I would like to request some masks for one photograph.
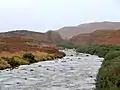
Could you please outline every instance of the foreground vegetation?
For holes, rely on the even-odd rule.
[[[100,57],[104,57],[105,60],[104,60],[97,76],[96,83],[96,90],[120,90],[120,46],[118,45],[80,45],[77,49],[77,51],[83,53],[87,53],[100,56]]]
[[[29,65],[29,64],[41,61],[54,60],[52,59],[61,58],[65,56],[66,55],[62,52],[56,53],[50,53],[37,51],[35,52],[19,52],[12,54],[10,53],[6,55],[1,55],[0,60],[0,70],[6,69],[9,68],[14,68],[19,66],[20,65]]]

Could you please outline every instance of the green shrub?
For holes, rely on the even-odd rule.
[[[99,69],[99,73],[97,77],[97,85],[96,83],[97,90],[99,90],[101,88],[108,88],[108,90],[112,90],[110,88],[116,87],[119,88],[120,86],[120,56],[116,58],[115,58],[110,61],[109,60],[109,65],[106,65],[106,68],[104,65],[106,64],[102,64],[102,66],[100,70]]]
[[[35,57],[32,53],[25,53],[23,56],[24,59],[26,59],[31,63],[35,63],[36,62]]]
[[[29,62],[19,57],[15,56],[11,58],[15,59],[13,60],[16,62],[20,65],[25,65],[29,64]]]
[[[4,60],[8,62],[8,64],[12,65],[10,66],[14,68],[15,67],[21,65],[25,65],[30,63],[28,62],[25,60],[24,60],[21,58],[17,56],[13,56],[12,58],[3,58]]]
[[[109,46],[105,45],[96,45],[88,44],[86,45],[80,45],[77,49],[78,52],[86,53],[98,55],[98,56],[103,57],[107,54],[107,51],[108,53],[110,49]]]
[[[72,49],[78,47],[76,45],[70,42],[64,42],[57,44],[57,46],[65,48]]]
[[[110,50],[112,51],[110,51],[105,55],[105,59],[108,60],[114,59],[115,58],[119,56],[120,56],[120,51]]]
[[[104,57],[107,53],[109,50],[107,48],[103,47],[99,47],[98,49],[97,47],[95,54],[99,56],[100,57]]]
[[[19,63],[14,60],[14,58],[9,58],[5,57],[4,59],[12,66],[10,67],[14,67],[13,68],[20,65]]]

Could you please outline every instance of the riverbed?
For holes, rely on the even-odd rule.
[[[95,87],[95,82],[96,76],[101,65],[103,58],[99,58],[98,56],[86,54],[81,53],[77,53],[73,50],[65,50],[66,55],[65,57],[61,59],[57,59],[52,61],[47,61],[39,62],[34,64],[28,65],[23,65],[18,68],[16,68],[12,70],[7,69],[5,70],[1,70],[0,73],[0,90],[93,90]]]

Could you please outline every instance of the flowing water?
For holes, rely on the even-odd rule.
[[[65,50],[67,51],[63,51],[67,54],[67,56],[61,59],[50,61],[45,61],[29,65],[24,65],[12,70],[6,69],[8,70],[1,70],[0,73],[0,90],[93,90],[93,89],[95,86],[95,79],[102,62],[103,58],[99,58],[98,56],[92,55],[87,54],[77,53],[73,50]]]

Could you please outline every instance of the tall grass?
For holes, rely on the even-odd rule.
[[[54,60],[54,59],[63,57],[66,55],[64,53],[60,52],[56,54],[57,53],[48,54],[50,53],[37,51],[35,52],[18,52],[13,54],[9,54],[11,53],[4,55],[6,54],[0,55],[0,70],[8,68],[14,68],[19,66],[20,65],[26,65],[37,62],[42,61],[50,60]]]

